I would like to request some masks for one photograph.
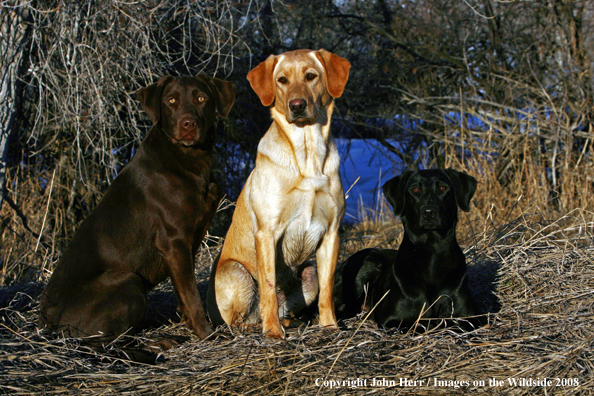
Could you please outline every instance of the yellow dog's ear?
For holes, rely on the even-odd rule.
[[[269,106],[275,101],[275,85],[273,79],[273,72],[277,62],[277,57],[274,55],[270,55],[266,60],[257,66],[248,73],[247,78],[252,88],[258,96],[264,106]]]
[[[315,54],[324,66],[326,73],[327,86],[328,92],[332,97],[337,98],[341,96],[343,92],[347,82],[351,65],[349,61],[341,57],[323,49],[321,49]]]

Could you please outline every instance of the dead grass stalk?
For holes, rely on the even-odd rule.
[[[445,394],[526,395],[531,394],[586,395],[594,393],[594,247],[594,213],[579,209],[573,210],[553,222],[535,208],[499,226],[489,227],[468,238],[465,247],[473,292],[485,309],[491,311],[489,326],[464,333],[451,328],[436,330],[421,334],[380,330],[363,316],[347,321],[341,331],[325,331],[316,325],[288,330],[286,341],[270,340],[255,332],[233,332],[221,328],[223,336],[201,343],[190,336],[186,328],[178,324],[174,313],[175,301],[169,284],[151,294],[151,309],[145,330],[136,337],[141,342],[152,338],[180,336],[190,340],[162,354],[165,361],[153,367],[95,353],[75,339],[49,339],[35,327],[40,285],[2,288],[0,318],[0,393],[19,395],[38,394],[67,394],[244,395],[263,394],[286,395],[324,394],[334,395],[395,394],[428,395]],[[203,287],[208,277],[208,268],[217,250],[217,246],[203,249],[199,258],[198,273],[200,283]],[[388,246],[393,231],[386,227],[384,233],[368,234],[364,244]],[[353,244],[356,236],[345,236]]]

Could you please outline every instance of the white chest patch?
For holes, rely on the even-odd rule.
[[[304,262],[315,252],[326,232],[332,223],[336,214],[336,203],[330,193],[330,184],[327,176],[320,177],[304,178],[297,188],[290,195],[289,204],[285,209],[284,217],[288,219],[288,224],[280,240],[285,263],[292,267],[298,266]]]

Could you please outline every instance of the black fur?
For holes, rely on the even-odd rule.
[[[476,191],[477,180],[467,174],[450,169],[442,170],[407,171],[385,183],[383,190],[385,196],[394,209],[394,213],[400,216],[404,227],[403,240],[398,250],[382,249],[365,249],[356,253],[344,262],[336,271],[334,295],[337,317],[343,319],[354,316],[364,309],[371,309],[377,304],[371,316],[380,326],[387,328],[410,328],[422,314],[422,319],[464,317],[477,315],[468,285],[465,258],[456,240],[456,228],[458,208],[468,212],[471,199]],[[432,326],[423,319],[422,324]]]

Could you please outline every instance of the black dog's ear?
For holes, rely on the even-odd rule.
[[[173,77],[169,76],[164,76],[157,82],[145,88],[140,89],[137,93],[137,96],[143,109],[155,125],[158,122],[160,114],[160,104],[163,88]]]
[[[454,188],[455,196],[457,203],[461,210],[468,212],[470,209],[470,202],[476,191],[477,187],[477,180],[473,177],[465,173],[457,171],[451,168],[445,170],[453,184]]]
[[[217,112],[219,116],[226,119],[235,101],[235,84],[231,82],[208,76],[204,74],[199,74],[196,78],[201,78],[207,82],[214,90],[216,94],[216,104]]]
[[[402,214],[404,210],[405,197],[406,185],[410,176],[413,173],[407,169],[404,173],[389,180],[384,184],[382,188],[384,195],[394,210],[394,213],[398,216]]]

